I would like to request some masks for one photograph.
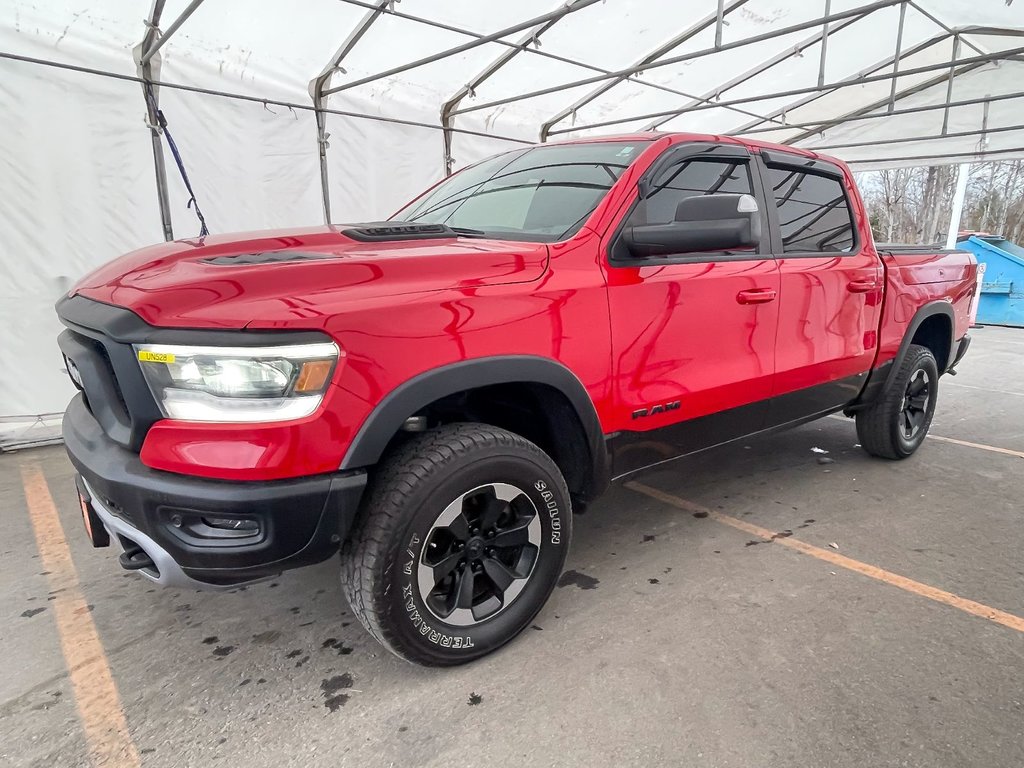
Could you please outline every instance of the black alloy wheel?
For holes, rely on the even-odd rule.
[[[931,381],[928,371],[923,368],[918,368],[910,379],[907,385],[903,400],[903,406],[901,412],[900,427],[904,438],[908,441],[913,440],[924,425],[928,416],[928,408],[931,397]]]
[[[493,483],[475,488],[453,500],[442,512],[427,535],[418,566],[418,584],[421,598],[436,618],[455,626],[468,626],[490,618],[508,606],[520,594],[531,574],[538,555],[541,539],[541,522],[535,505],[520,488],[506,483]]]

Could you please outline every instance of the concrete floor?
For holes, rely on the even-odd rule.
[[[90,695],[88,670],[110,669],[127,725],[128,752],[105,762],[110,765],[341,766],[728,766],[973,766],[1018,768],[1024,764],[1024,632],[726,526],[714,516],[701,518],[620,485],[577,522],[568,568],[589,577],[557,589],[533,628],[495,655],[462,669],[430,671],[405,664],[380,649],[354,621],[340,592],[334,561],[232,594],[163,591],[117,567],[113,550],[92,550],[81,531],[70,467],[59,446],[0,457],[0,612],[4,650],[0,686],[0,763],[21,766],[90,765],[89,749],[117,729],[118,701]],[[852,421],[829,418],[783,434],[737,443],[640,476],[640,482],[696,504],[834,552],[997,609],[1024,618],[1024,456],[930,439],[916,456],[900,464],[871,459],[858,448]],[[959,376],[944,379],[932,434],[1024,453],[1024,331],[981,328]],[[63,594],[41,564],[21,475],[40,465],[60,517],[82,598],[77,627],[96,626],[99,652],[67,669],[57,619]],[[836,463],[819,464],[816,446]]]

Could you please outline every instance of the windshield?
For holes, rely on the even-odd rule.
[[[553,242],[569,236],[579,229],[610,188],[645,147],[646,140],[627,142],[609,142],[540,146],[512,151],[484,161],[452,176],[393,216],[392,221],[444,224],[457,230],[472,230],[499,239],[524,239]]]

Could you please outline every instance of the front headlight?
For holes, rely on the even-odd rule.
[[[329,384],[340,351],[333,342],[260,347],[209,347],[150,344],[135,345],[136,354],[148,384],[164,415],[170,419],[219,422],[264,422],[294,419],[309,415],[318,407]]]

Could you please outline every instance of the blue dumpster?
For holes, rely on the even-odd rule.
[[[981,235],[972,235],[957,242],[957,248],[973,252],[979,263],[986,265],[977,317],[977,323],[1024,327],[1024,248],[999,236]]]

